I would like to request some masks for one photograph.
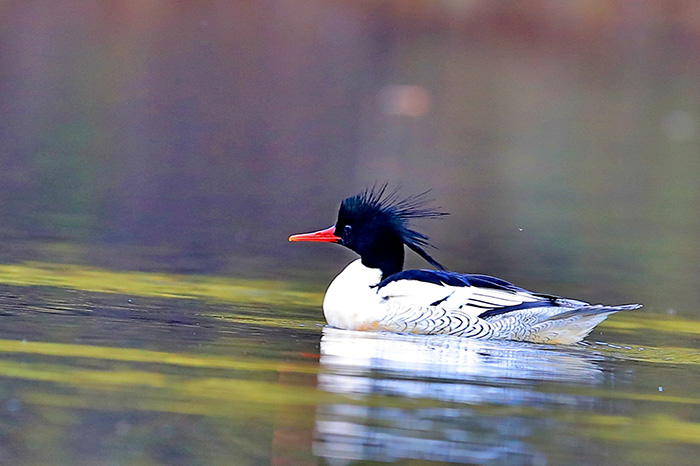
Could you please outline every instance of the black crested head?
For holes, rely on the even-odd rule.
[[[398,189],[388,192],[386,184],[366,190],[358,195],[347,198],[341,204],[336,224],[335,235],[341,238],[341,244],[360,254],[364,265],[382,270],[384,278],[403,269],[404,244],[438,269],[445,269],[442,265],[430,256],[423,248],[432,246],[428,243],[428,237],[410,228],[408,220],[419,218],[437,218],[448,214],[437,209],[426,207],[431,200],[425,197],[429,191],[403,199],[398,196]]]

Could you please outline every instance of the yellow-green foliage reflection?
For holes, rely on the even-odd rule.
[[[0,283],[23,286],[40,285],[74,289],[86,291],[117,293],[147,297],[192,298],[226,302],[296,305],[320,305],[322,294],[295,290],[283,282],[216,277],[210,276],[192,276],[124,271],[113,271],[76,265],[54,264],[28,262],[19,264],[0,264]]]
[[[667,442],[700,445],[700,423],[684,421],[665,414],[647,415],[640,417],[617,416],[597,414],[585,417],[585,423],[589,425],[586,433],[593,437],[624,442],[639,442],[662,443]]]
[[[24,342],[12,340],[0,340],[0,353],[19,353],[61,357],[76,357],[96,359],[102,359],[114,361],[163,364],[187,367],[200,367],[214,369],[224,369],[254,371],[274,371],[282,369],[302,373],[315,373],[315,366],[276,362],[253,358],[243,359],[239,357],[235,359],[208,355],[193,355],[127,348],[41,342]]]
[[[687,320],[677,316],[667,316],[651,315],[640,312],[622,313],[615,314],[613,318],[606,320],[602,326],[612,329],[623,331],[652,331],[665,332],[677,334],[700,335],[700,321]]]
[[[32,382],[32,388],[22,394],[23,401],[30,404],[115,410],[142,410],[218,416],[259,416],[280,406],[312,405],[324,398],[324,393],[318,393],[313,384],[305,385],[288,385],[279,383],[280,374],[314,375],[318,369],[315,364],[302,364],[253,358],[204,356],[134,349],[53,343],[0,340],[0,351],[6,356],[0,362],[0,379],[18,379]],[[102,360],[101,369],[93,369],[90,360]],[[164,366],[179,366],[177,371],[165,370]]]
[[[677,347],[658,347],[644,346],[640,351],[636,349],[623,350],[608,346],[596,346],[595,349],[604,354],[614,356],[621,359],[635,361],[641,361],[650,363],[667,364],[700,365],[700,353],[697,349]]]
[[[0,379],[17,379],[33,382],[32,388],[22,393],[21,398],[26,403],[51,406],[115,410],[139,410],[226,417],[248,417],[257,418],[271,416],[281,407],[307,406],[338,401],[358,403],[344,396],[316,390],[315,377],[318,367],[315,363],[303,364],[233,356],[229,358],[98,346],[0,340],[0,350],[7,359],[0,361]],[[372,397],[361,402],[388,406],[407,403],[397,400]],[[105,369],[93,369],[88,362],[95,359],[105,362]],[[407,404],[433,405],[442,404],[430,400],[418,400]],[[163,365],[181,367],[176,371],[164,370]],[[39,356],[38,362],[28,360],[27,355]],[[296,383],[285,383],[280,380],[287,376]]]

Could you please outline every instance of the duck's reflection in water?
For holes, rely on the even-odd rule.
[[[556,429],[556,422],[546,417],[547,410],[568,409],[593,409],[599,401],[594,396],[568,394],[562,387],[602,385],[613,380],[614,374],[601,368],[602,359],[583,349],[553,347],[501,341],[482,341],[446,336],[419,336],[347,331],[325,327],[321,341],[321,372],[318,379],[319,387],[326,391],[350,395],[355,399],[347,404],[320,405],[317,412],[314,452],[335,464],[351,460],[393,461],[402,457],[434,461],[485,464],[547,464],[547,455],[529,440]]]

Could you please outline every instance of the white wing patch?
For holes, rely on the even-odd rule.
[[[447,309],[457,309],[470,316],[475,317],[486,311],[515,306],[531,302],[546,301],[546,298],[523,292],[503,290],[471,286],[456,286],[424,282],[417,280],[405,279],[391,282],[376,291],[383,302],[425,307],[436,306]]]

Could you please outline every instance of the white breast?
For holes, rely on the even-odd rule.
[[[381,309],[381,301],[376,292],[376,286],[381,280],[381,270],[366,267],[362,264],[361,259],[357,259],[346,267],[331,283],[324,298],[323,307],[325,318],[330,325],[338,328],[354,330],[366,330],[370,328],[364,328]]]

